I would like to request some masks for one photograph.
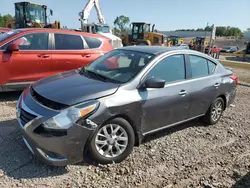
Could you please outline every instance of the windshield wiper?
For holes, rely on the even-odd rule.
[[[92,75],[91,77],[93,76],[97,79],[105,82],[109,81],[115,83],[119,83],[119,82],[105,76],[97,73],[93,71],[88,70],[83,67],[80,71],[80,72],[78,73],[83,74],[89,77],[91,75]]]

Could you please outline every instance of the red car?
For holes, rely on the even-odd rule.
[[[0,91],[4,91],[23,90],[26,86],[35,81],[48,76],[62,72],[63,72],[81,67],[91,62],[100,56],[114,49],[108,38],[101,35],[89,33],[66,30],[52,29],[44,29],[30,28],[28,29],[23,29],[11,30],[0,35]],[[112,67],[118,66],[113,64],[109,67],[114,68]]]
[[[8,28],[4,28],[0,27],[0,34],[2,34],[6,32],[10,31],[12,30]]]

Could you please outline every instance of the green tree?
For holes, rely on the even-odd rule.
[[[0,13],[0,27],[4,27],[4,20],[2,15]]]
[[[116,18],[114,22],[115,30],[118,32],[123,32],[128,30],[128,27],[130,22],[130,18],[126,16],[122,15],[117,17]]]
[[[7,23],[11,22],[14,18],[12,15],[8,14],[3,16],[4,24],[6,27]]]

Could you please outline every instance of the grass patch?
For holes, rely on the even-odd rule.
[[[238,68],[243,69],[250,70],[250,62],[249,64],[245,63],[239,63],[241,62],[237,63],[229,61],[218,60],[225,66],[228,66],[234,68]]]

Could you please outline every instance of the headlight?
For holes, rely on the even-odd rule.
[[[89,102],[77,105],[65,110],[64,110],[59,114],[55,116],[43,123],[43,125],[45,128],[54,129],[67,129],[73,125],[77,121],[81,118],[85,117],[88,115],[89,115],[97,109],[99,104],[97,101],[92,101],[90,102]]]

